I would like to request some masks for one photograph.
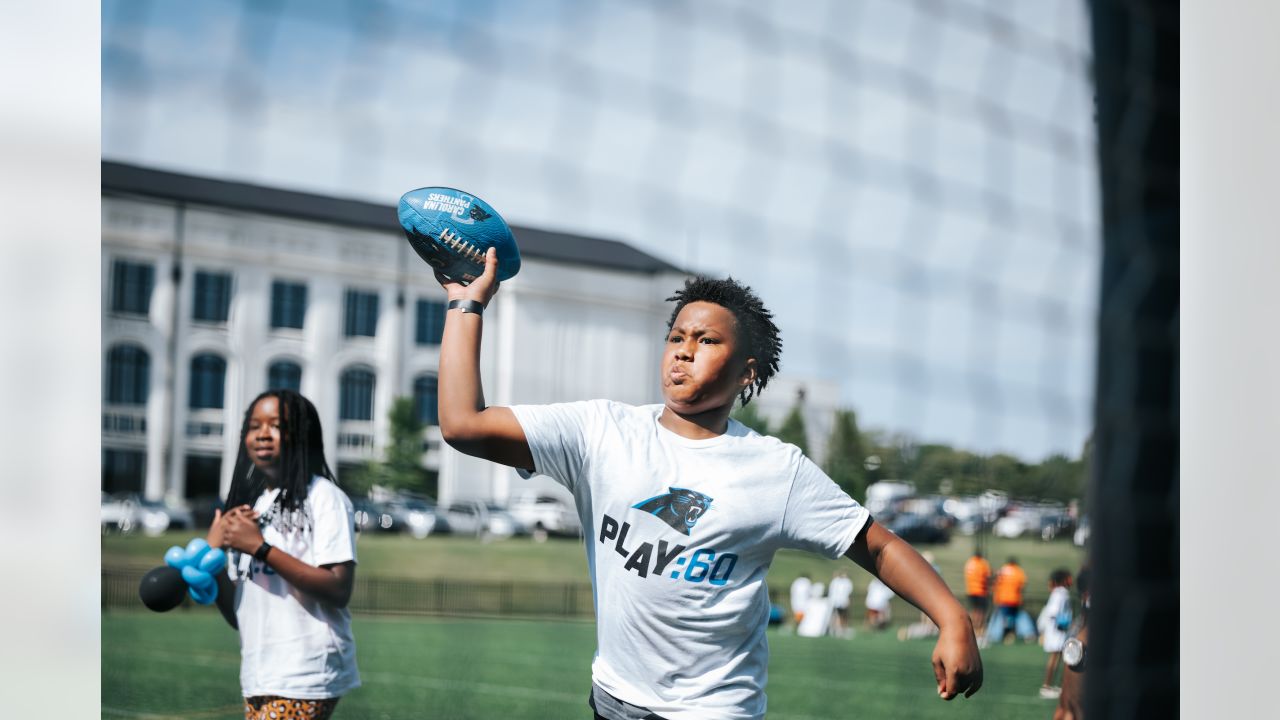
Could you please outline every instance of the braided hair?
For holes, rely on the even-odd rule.
[[[287,389],[271,389],[258,395],[245,412],[241,428],[239,448],[225,507],[232,508],[246,504],[252,506],[266,488],[268,479],[264,473],[255,472],[255,467],[246,450],[246,441],[254,408],[264,398],[273,397],[278,400],[280,416],[280,447],[279,470],[274,485],[280,488],[271,508],[263,515],[290,528],[304,527],[309,523],[303,510],[311,479],[318,475],[334,481],[334,475],[325,460],[321,422],[315,406],[301,394]]]
[[[715,279],[700,275],[686,280],[683,288],[666,300],[677,302],[668,322],[668,333],[681,310],[692,302],[707,302],[719,305],[730,311],[736,318],[738,335],[737,352],[739,357],[754,358],[757,362],[755,380],[740,392],[739,396],[743,406],[761,392],[778,369],[782,345],[779,330],[772,320],[772,313],[764,307],[762,300],[747,286],[736,281],[731,277]]]

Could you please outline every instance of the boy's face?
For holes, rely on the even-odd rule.
[[[667,407],[680,414],[696,414],[731,404],[739,392],[750,384],[755,376],[755,359],[738,357],[737,320],[729,310],[717,304],[706,302],[693,302],[682,308],[668,334],[661,368],[663,393]]]

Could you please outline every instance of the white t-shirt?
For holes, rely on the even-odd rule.
[[[853,585],[852,580],[847,577],[833,577],[829,586],[828,591],[831,602],[833,608],[848,608],[850,597],[853,591]]]
[[[1070,608],[1070,596],[1067,588],[1059,586],[1052,590],[1045,606],[1037,619],[1037,625],[1043,636],[1043,647],[1046,652],[1061,652],[1067,638],[1066,630],[1057,628],[1057,617],[1062,611]]]
[[[895,594],[890,588],[877,578],[873,577],[869,582],[865,602],[866,607],[886,614],[890,612],[891,607],[890,602]]]
[[[243,696],[274,695],[297,699],[320,699],[338,697],[360,685],[348,609],[333,607],[293,587],[263,562],[255,560],[251,554],[234,551],[227,569],[236,586],[236,611],[241,642],[242,661],[240,677]],[[352,503],[332,481],[318,476],[312,479],[303,509],[310,515],[310,529],[284,532],[274,522],[261,529],[267,543],[312,566],[355,561],[355,530]],[[260,495],[253,508],[265,515],[279,491],[275,488]]]
[[[869,514],[794,446],[760,435],[731,419],[726,434],[704,440],[687,440],[658,424],[662,405],[634,406],[602,400],[512,408],[525,433],[537,471],[556,479],[574,493],[584,532],[597,618],[597,650],[592,669],[594,682],[613,696],[672,720],[758,719],[764,715],[768,653],[765,633],[770,605],[764,577],[778,548],[799,548],[835,559],[844,554],[866,522]]]
[[[793,613],[803,613],[807,607],[811,585],[811,580],[802,576],[795,579],[790,587],[790,602]]]

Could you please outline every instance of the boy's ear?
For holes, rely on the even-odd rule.
[[[755,381],[757,374],[757,360],[753,357],[746,358],[746,363],[740,378],[740,386],[744,388],[750,385]]]

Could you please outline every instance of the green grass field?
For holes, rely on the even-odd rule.
[[[483,543],[467,537],[433,536],[418,541],[404,535],[371,534],[358,539],[359,572],[363,577],[418,579],[487,580],[523,580],[543,582],[589,582],[582,540],[554,538],[539,544],[526,537]],[[1061,566],[1075,573],[1084,557],[1083,551],[1066,541],[1044,542],[1037,539],[988,539],[987,555],[994,569],[1009,555],[1016,556],[1028,575],[1027,599],[1031,606],[1038,606],[1048,595],[1047,581],[1050,571]],[[148,569],[161,563],[164,551],[173,544],[184,545],[194,535],[190,531],[157,537],[108,535],[102,541],[102,567]],[[832,561],[805,553],[784,550],[777,555],[767,578],[771,588],[784,593],[796,576],[802,572],[827,583],[836,567],[848,567],[855,584],[855,602],[859,602],[866,588],[866,574],[846,560]],[[973,547],[973,538],[955,535],[949,545],[920,546],[933,554],[944,579],[957,594],[963,593],[963,565]]]
[[[363,686],[342,700],[335,717],[373,720],[407,718],[493,718],[536,720],[591,717],[585,701],[589,686],[595,627],[589,623],[356,617],[353,622]],[[981,719],[1048,718],[1055,703],[1037,698],[1045,654],[1035,645],[997,646],[983,651],[986,685],[974,698],[945,702],[936,697],[930,664],[931,640],[900,642],[890,635],[860,632],[851,640],[802,638],[770,631],[769,718],[780,720],[799,720],[836,717]],[[106,718],[191,718],[230,720],[243,717],[239,701],[237,637],[213,610],[203,608],[160,615],[139,611],[106,611],[102,617],[102,716]]]

